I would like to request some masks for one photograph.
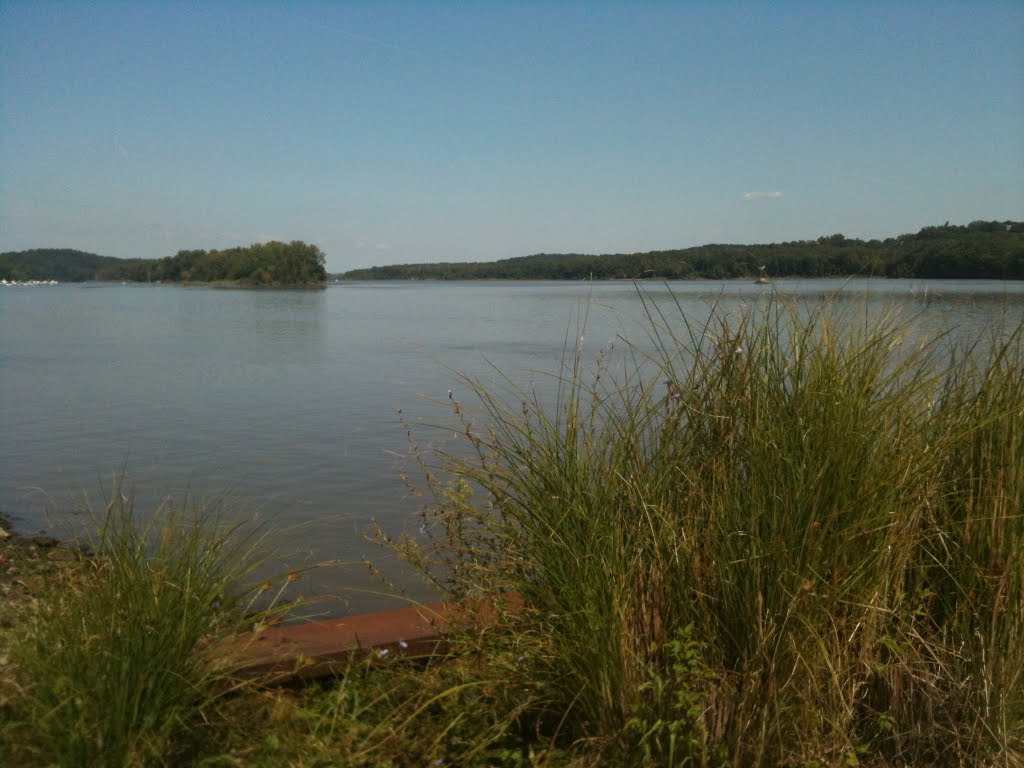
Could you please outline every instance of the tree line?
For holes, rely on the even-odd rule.
[[[338,276],[350,280],[424,279],[436,280],[471,279],[715,279],[773,277],[877,276],[882,277],[1024,279],[1024,222],[1004,221],[974,221],[967,225],[928,226],[913,234],[864,241],[835,234],[808,240],[752,245],[711,244],[692,248],[622,254],[539,254],[488,262],[402,264],[353,270]]]
[[[927,226],[913,234],[864,241],[835,234],[808,240],[753,245],[711,244],[691,248],[623,254],[538,254],[489,262],[401,264],[354,270],[334,276],[350,280],[437,279],[716,279],[768,277],[825,277],[857,275],[882,277],[1024,279],[1024,221],[976,221],[966,225]],[[287,243],[273,241],[219,250],[179,250],[175,255],[156,259],[119,259],[71,249],[41,249],[0,253],[0,279],[75,282],[93,280],[200,283],[225,282],[247,285],[299,285],[323,283],[327,278],[324,253],[316,246],[299,241]]]
[[[68,248],[52,248],[0,253],[0,279],[12,281],[45,280],[57,280],[61,282],[81,282],[95,279],[98,272],[106,267],[118,265],[123,260]]]
[[[248,246],[216,250],[182,250],[171,256],[154,259],[119,259],[68,249],[44,249],[0,254],[0,278],[17,280],[40,279],[54,279],[64,282],[75,282],[91,280],[112,281],[195,283],[226,282],[235,284],[276,286],[318,284],[326,281],[325,255],[317,246],[298,241],[287,242],[271,241]]]

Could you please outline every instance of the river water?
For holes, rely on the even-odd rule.
[[[558,370],[565,349],[574,350],[582,334],[585,360],[614,339],[644,340],[643,303],[632,283],[524,282],[336,284],[323,291],[228,290],[158,285],[83,284],[0,288],[0,510],[21,532],[68,536],[82,523],[83,496],[99,509],[118,477],[135,489],[142,513],[167,497],[211,500],[222,495],[235,514],[269,523],[281,550],[274,566],[289,569],[329,559],[357,562],[367,555],[416,599],[431,596],[363,536],[373,518],[389,531],[416,530],[418,502],[399,477],[408,440],[397,411],[414,424],[442,416],[450,388],[455,399],[470,397],[454,372],[464,371],[496,385],[499,370],[524,386]],[[989,281],[885,281],[792,280],[765,287],[747,281],[646,284],[641,289],[700,323],[715,303],[728,311],[763,300],[773,291],[811,303],[838,292],[842,301],[873,309],[895,304],[926,325],[953,324],[970,330],[1004,316],[1024,318],[1024,283]],[[378,594],[382,585],[361,565],[310,572],[301,584],[306,593],[344,597],[330,612],[366,611],[394,604]],[[585,313],[585,332],[576,328]]]

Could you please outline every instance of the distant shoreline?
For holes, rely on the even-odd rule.
[[[323,290],[329,285],[328,281],[313,283],[292,283],[270,284],[223,281],[197,282],[169,281],[151,281],[90,280],[86,281],[68,282],[63,284],[92,285],[102,285],[115,286],[120,285],[162,287],[175,287],[260,290]]]
[[[867,280],[886,282],[899,280],[949,282],[978,281],[1013,282],[1024,282],[1024,278],[980,276],[968,277],[946,277],[892,276],[873,274],[850,274],[846,275],[788,275],[768,278],[768,283],[757,283],[753,277],[730,277],[720,278],[698,277],[635,277],[552,278],[544,277],[495,278],[484,277],[480,278],[463,277],[449,278],[385,277],[363,278],[340,278],[328,280],[327,285],[354,285],[372,283],[478,283],[482,284],[521,283],[653,283],[673,282],[678,283],[714,283],[747,284],[768,286],[779,283],[788,283],[809,280],[824,280],[841,282],[852,280]]]
[[[715,244],[667,250],[626,253],[543,253],[494,261],[406,263],[361,268],[328,275],[329,279],[365,280],[468,279],[551,280],[709,280],[849,277],[906,277],[926,279],[1024,279],[1024,222],[978,220],[962,226],[945,224],[882,240],[849,238],[838,232],[815,239],[763,244]]]

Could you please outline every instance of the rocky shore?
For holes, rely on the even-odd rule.
[[[64,546],[55,538],[43,535],[21,536],[13,533],[7,520],[0,518],[0,628],[0,714],[18,689],[10,659],[9,646],[11,638],[19,635],[19,628],[30,622],[38,599],[42,592],[85,561],[79,550]]]

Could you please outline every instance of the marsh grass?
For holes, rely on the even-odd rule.
[[[1022,328],[997,328],[967,344],[954,333],[923,339],[913,319],[846,305],[793,306],[780,299],[734,314],[717,309],[698,325],[679,308],[643,298],[648,311],[649,343],[607,350],[589,367],[571,340],[553,403],[509,383],[500,391],[468,376],[459,381],[475,402],[447,402],[453,418],[437,426],[462,438],[456,446],[414,450],[432,500],[424,509],[423,534],[393,542],[403,555],[452,598],[521,592],[529,609],[508,620],[508,631],[467,634],[466,647],[500,656],[530,648],[505,681],[525,702],[516,716],[550,741],[618,762],[650,765],[1019,764],[1024,758],[1024,370]]]
[[[253,621],[251,601],[258,591],[246,592],[238,585],[266,555],[261,531],[229,523],[221,508],[198,505],[183,508],[165,504],[144,520],[135,512],[133,499],[117,487],[102,513],[91,513],[93,531],[82,544],[90,554],[77,567],[58,574],[39,599],[34,616],[20,627],[11,649],[23,688],[2,734],[7,764],[78,766],[126,766],[160,764],[183,760],[210,704],[224,692],[224,658],[216,651],[218,644]]]

